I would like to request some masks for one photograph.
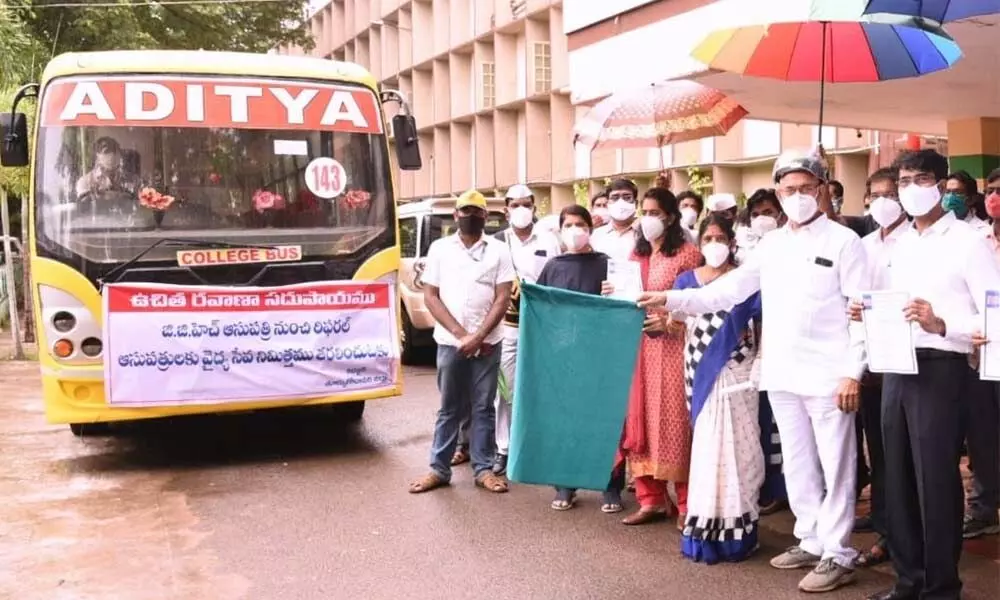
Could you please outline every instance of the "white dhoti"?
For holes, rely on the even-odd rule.
[[[496,414],[495,433],[497,450],[498,454],[506,456],[509,452],[511,423],[512,417],[512,399],[515,383],[515,376],[519,328],[503,325],[504,335],[501,354],[500,370],[506,382],[506,386],[510,395],[505,400],[499,390],[495,402]]]

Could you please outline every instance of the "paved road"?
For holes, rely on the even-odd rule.
[[[677,530],[665,524],[630,530],[599,511],[597,496],[587,495],[576,510],[557,514],[549,509],[549,490],[517,485],[507,496],[495,496],[473,487],[468,467],[460,469],[451,488],[416,497],[406,494],[407,480],[424,471],[436,401],[433,370],[408,369],[406,396],[370,404],[362,427],[344,429],[317,415],[247,415],[155,423],[127,428],[113,438],[78,440],[64,428],[44,425],[38,402],[37,367],[27,363],[0,363],[0,597],[20,600],[145,599],[217,600],[243,598],[268,600],[514,598],[522,599],[729,598],[774,600],[801,597],[794,587],[801,573],[775,572],[765,560],[791,542],[789,515],[770,517],[763,526],[763,550],[749,563],[710,567],[692,565],[679,558]],[[995,538],[972,547],[963,564],[970,599],[996,598],[1000,580]],[[833,599],[859,598],[892,582],[887,570],[865,573],[857,586],[823,597]]]

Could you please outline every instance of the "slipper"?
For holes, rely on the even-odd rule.
[[[574,508],[576,501],[576,493],[574,490],[562,488],[557,488],[557,492],[555,498],[551,503],[550,506],[553,510],[560,511],[566,511]]]
[[[449,485],[449,482],[435,473],[430,473],[410,483],[409,493],[414,494],[423,493],[445,486]]]
[[[479,487],[494,493],[505,493],[509,491],[508,484],[503,478],[497,476],[491,471],[486,471],[476,477],[475,483],[477,487]]]
[[[451,466],[455,466],[463,464],[470,461],[470,455],[467,449],[463,447],[459,447],[455,452],[452,457],[450,462]]]
[[[608,490],[603,493],[601,511],[606,514],[612,514],[622,512],[624,508],[620,492],[616,490]]]
[[[866,568],[873,567],[887,562],[891,559],[888,550],[885,546],[884,540],[880,540],[874,546],[863,552],[861,552],[855,560],[855,567]]]

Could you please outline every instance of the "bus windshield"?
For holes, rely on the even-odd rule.
[[[317,99],[324,86],[284,85],[281,94],[265,85],[245,86],[241,119],[238,94],[227,86],[229,104],[220,109],[218,101],[192,108],[192,83],[184,90],[177,81],[151,83],[144,77],[138,92],[131,91],[139,107],[129,105],[129,78],[119,78],[108,83],[98,80],[81,101],[79,90],[44,92],[36,167],[35,212],[38,244],[56,256],[89,264],[114,264],[128,260],[160,238],[205,240],[248,247],[298,245],[303,256],[327,258],[353,253],[393,229],[394,205],[386,143],[380,121],[367,126],[329,127],[330,100],[311,114],[304,99]],[[135,118],[162,108],[167,98],[175,113],[152,125]],[[157,248],[142,258],[142,262],[174,260],[177,246]],[[371,103],[364,116],[367,121],[380,118],[371,91],[347,88]],[[201,98],[220,92],[222,86],[199,82]],[[285,108],[290,127],[273,115]],[[274,109],[255,120],[268,100]],[[97,110],[107,107],[104,121]],[[217,112],[230,109],[225,119]]]

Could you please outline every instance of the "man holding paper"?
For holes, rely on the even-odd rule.
[[[698,289],[643,293],[639,307],[665,306],[669,310],[696,315],[730,308],[761,290],[763,310],[761,389],[767,391],[782,438],[789,503],[796,517],[795,533],[801,542],[770,562],[777,569],[815,568],[799,583],[799,590],[824,593],[853,582],[855,551],[849,546],[855,511],[856,445],[853,413],[858,407],[861,375],[863,371],[863,339],[856,327],[853,336],[846,313],[848,300],[868,284],[864,252],[857,234],[825,216],[819,197],[826,192],[827,168],[821,159],[812,153],[785,153],[774,164],[774,182],[789,225],[765,236],[740,267]]]
[[[906,320],[918,325],[912,337],[917,365],[916,374],[886,373],[883,379],[882,426],[886,473],[885,483],[889,549],[898,580],[893,589],[868,597],[879,600],[901,600],[921,598],[960,599],[962,584],[957,570],[961,551],[964,506],[962,482],[959,469],[960,451],[965,434],[967,360],[981,331],[987,291],[1000,289],[1000,272],[985,241],[970,226],[943,209],[941,199],[948,171],[947,159],[931,149],[902,154],[893,165],[899,170],[899,196],[903,209],[914,218],[912,229],[900,235],[890,261],[888,285],[893,292],[908,294],[909,299],[901,309]],[[860,304],[852,303],[852,317],[860,318]]]

